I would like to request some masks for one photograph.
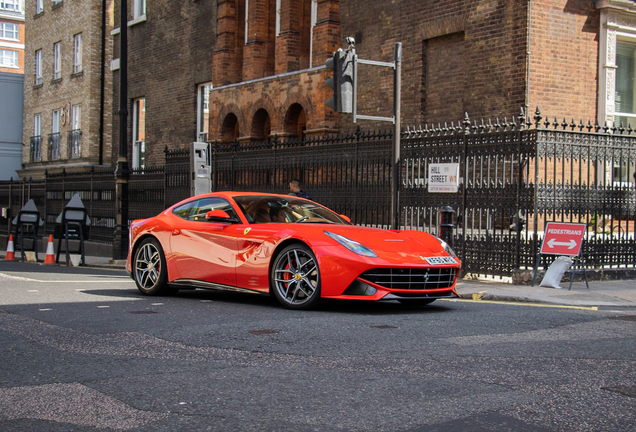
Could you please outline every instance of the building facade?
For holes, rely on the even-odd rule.
[[[24,89],[24,145],[22,177],[41,178],[46,170],[76,167],[88,167],[110,163],[111,148],[112,90],[111,74],[107,73],[106,60],[112,57],[112,40],[108,35],[113,26],[113,2],[93,0],[88,1],[60,0],[53,1],[35,0],[27,2],[25,25],[27,34]]]
[[[24,70],[25,28],[25,5],[24,0],[0,0],[0,72],[23,74]]]
[[[138,169],[163,163],[165,146],[172,149],[188,147],[192,142],[207,140],[208,112],[207,96],[212,80],[212,50],[215,40],[215,1],[205,0],[183,2],[128,0],[127,7],[128,70],[127,75],[128,96],[127,153],[131,168]],[[119,121],[117,114],[120,104],[119,90],[120,76],[120,22],[119,1],[117,1],[115,15],[116,25],[111,34],[115,49],[111,64],[111,73],[114,83],[112,97],[115,109],[113,118],[114,126],[112,135],[116,150],[119,145]],[[118,153],[115,149],[112,161],[116,161]]]
[[[2,111],[0,118],[0,180],[18,179],[17,171],[21,168],[22,156],[22,128],[23,94],[22,90],[24,75],[25,22],[24,0],[0,0],[0,104]]]
[[[636,30],[636,3],[632,0],[606,0],[579,2],[564,0],[515,0],[442,2],[431,0],[404,0],[393,2],[349,0],[218,0],[217,41],[214,47],[214,86],[210,95],[210,139],[222,142],[298,135],[298,117],[302,118],[304,133],[347,132],[355,128],[350,114],[334,114],[323,106],[330,92],[323,84],[329,72],[321,68],[334,50],[346,46],[345,36],[355,37],[357,55],[362,59],[392,62],[394,43],[402,42],[402,95],[401,118],[402,126],[462,120],[466,112],[474,119],[518,116],[520,108],[531,115],[538,105],[543,113],[612,124],[636,125],[634,103],[634,53]],[[358,113],[375,116],[392,116],[393,71],[361,64],[358,69]],[[363,128],[388,127],[387,123],[360,122]]]

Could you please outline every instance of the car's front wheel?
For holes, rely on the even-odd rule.
[[[134,257],[133,268],[135,282],[140,292],[146,295],[160,295],[172,293],[167,284],[167,273],[165,257],[160,244],[155,238],[145,238],[137,249]]]
[[[284,306],[293,309],[306,309],[314,306],[320,299],[321,284],[319,267],[315,256],[309,247],[303,244],[292,244],[277,254],[272,267],[270,277],[270,285],[278,301]]]

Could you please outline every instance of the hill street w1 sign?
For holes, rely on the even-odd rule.
[[[584,234],[586,230],[586,224],[582,223],[570,223],[548,222],[546,228],[540,252],[542,254],[578,256],[580,251]]]
[[[431,193],[435,192],[438,193],[454,193],[458,192],[459,164],[457,163],[429,163],[428,182],[428,192]]]

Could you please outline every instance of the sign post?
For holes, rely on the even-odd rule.
[[[576,223],[548,222],[545,229],[545,233],[535,266],[533,275],[532,286],[534,286],[537,272],[537,268],[542,254],[551,255],[566,255],[576,257],[580,255],[584,234],[587,228],[586,223]],[[587,284],[587,276],[584,269],[585,278]]]

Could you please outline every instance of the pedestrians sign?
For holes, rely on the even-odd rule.
[[[548,222],[546,227],[540,253],[544,254],[578,256],[581,248],[583,238],[586,228],[586,224],[582,223],[570,223]]]

